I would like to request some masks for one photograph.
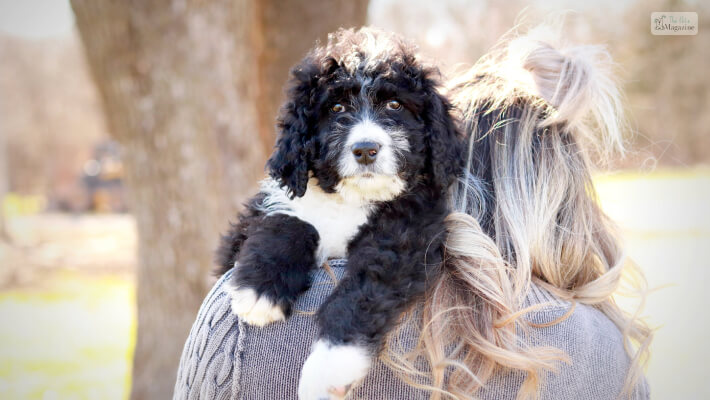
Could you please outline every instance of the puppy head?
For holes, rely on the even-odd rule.
[[[291,196],[303,196],[309,179],[314,176],[323,190],[330,193],[337,192],[347,198],[354,197],[362,201],[380,201],[392,199],[409,187],[423,183],[437,190],[446,190],[461,167],[459,144],[448,101],[437,92],[436,69],[423,66],[417,58],[414,48],[395,35],[368,28],[357,30],[341,30],[331,35],[326,47],[316,47],[291,72],[287,100],[278,119],[280,133],[275,150],[267,165],[271,175],[287,188]]]

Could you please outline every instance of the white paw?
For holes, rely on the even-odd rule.
[[[371,357],[363,346],[349,345],[335,345],[322,339],[316,342],[311,353],[304,364],[299,382],[298,395],[300,400],[311,400],[338,399],[344,397],[350,386],[365,377],[371,365]]]
[[[232,312],[239,316],[242,320],[251,325],[260,326],[264,326],[270,323],[285,320],[285,315],[280,306],[276,305],[270,300],[264,296],[259,297],[254,289],[248,288],[237,288],[228,286],[227,291],[231,298],[231,304]]]

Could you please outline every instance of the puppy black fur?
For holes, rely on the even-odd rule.
[[[384,336],[394,325],[402,312],[425,291],[427,285],[437,273],[443,257],[444,219],[449,211],[447,192],[462,167],[461,146],[449,103],[437,90],[438,71],[421,64],[412,47],[395,36],[368,28],[357,31],[342,30],[332,36],[327,46],[317,47],[292,70],[286,102],[278,119],[279,136],[275,150],[267,164],[269,174],[283,189],[291,201],[306,196],[308,190],[320,190],[327,196],[339,196],[344,182],[350,135],[365,119],[393,137],[390,165],[397,165],[393,175],[404,183],[403,190],[386,199],[362,200],[368,217],[347,240],[347,254],[326,254],[330,256],[348,258],[347,274],[317,313],[320,336],[334,343],[352,343],[365,346],[374,354],[378,351]],[[237,264],[231,285],[250,288],[280,306],[287,316],[296,297],[309,287],[309,270],[316,267],[318,250],[325,239],[314,225],[298,217],[283,199],[283,212],[275,212],[269,191],[261,191],[246,205],[246,209],[223,237],[217,253],[222,274]],[[380,174],[384,166],[363,167],[364,173]]]

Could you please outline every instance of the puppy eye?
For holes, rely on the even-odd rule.
[[[390,110],[400,110],[402,106],[401,105],[397,100],[391,100],[386,103],[386,108]]]
[[[338,103],[336,103],[331,107],[331,111],[335,113],[341,113],[345,111],[347,109],[342,104]]]

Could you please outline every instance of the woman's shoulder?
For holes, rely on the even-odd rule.
[[[288,399],[295,398],[295,382],[297,382],[299,369],[293,366],[303,364],[316,334],[316,327],[312,320],[312,315],[335,286],[335,282],[344,275],[344,261],[335,261],[330,270],[320,269],[313,271],[311,288],[299,298],[294,307],[293,315],[285,322],[275,323],[262,328],[250,327],[231,312],[231,301],[228,284],[232,271],[224,274],[215,284],[204,300],[185,344],[179,365],[173,399],[210,399],[242,397],[246,398],[262,393],[266,386],[274,398]]]
[[[593,306],[577,302],[563,301],[541,286],[532,284],[524,302],[524,307],[530,307],[531,311],[526,314],[525,318],[533,328],[531,337],[532,343],[538,342],[551,345],[556,344],[558,348],[568,349],[576,354],[585,349],[589,349],[590,352],[603,348],[607,350],[602,356],[625,358],[624,340],[620,330],[603,312]]]
[[[624,386],[626,377],[631,365],[631,360],[625,349],[624,338],[620,330],[603,312],[591,305],[561,300],[542,287],[532,284],[525,301],[525,306],[536,306],[540,308],[527,314],[526,318],[532,327],[526,339],[534,346],[549,346],[562,350],[567,356],[570,362],[561,364],[558,371],[546,374],[543,384],[543,398],[582,398],[607,399],[617,398]],[[631,397],[644,399],[649,397],[647,382],[643,378],[636,387]]]

